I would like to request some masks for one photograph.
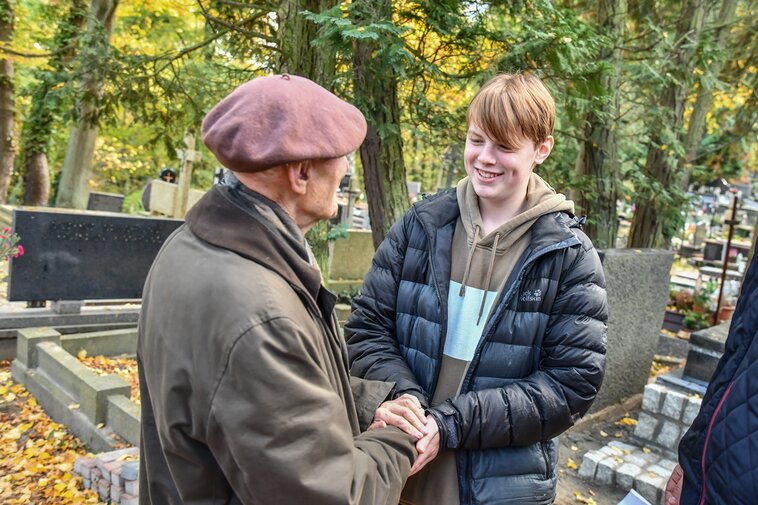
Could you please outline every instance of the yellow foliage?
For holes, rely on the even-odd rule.
[[[0,362],[0,390],[13,392],[14,398],[8,407],[0,412],[0,503],[7,505],[48,505],[99,504],[97,494],[90,490],[81,490],[82,479],[72,475],[73,463],[79,457],[87,455],[87,451],[78,439],[67,433],[64,426],[50,420],[38,404],[21,385],[12,383],[8,362]]]

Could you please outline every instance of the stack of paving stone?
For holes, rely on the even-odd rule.
[[[83,478],[84,487],[89,488],[97,492],[101,501],[117,505],[137,505],[139,489],[139,448],[135,447],[98,454],[95,458],[83,457],[75,460],[74,471]]]
[[[661,384],[647,384],[644,389],[642,408],[632,441],[633,445],[615,440],[599,450],[586,452],[579,470],[579,476],[601,484],[615,486],[624,490],[634,489],[653,505],[664,503],[663,491],[677,460],[677,449],[679,441],[694,420],[700,408],[701,398]]]

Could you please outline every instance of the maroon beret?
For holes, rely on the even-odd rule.
[[[359,110],[312,81],[302,77],[284,74],[257,78],[240,86],[218,103],[205,117],[202,128],[203,141],[220,163],[232,171],[245,172],[256,172],[289,162],[337,158],[357,149],[365,137],[367,129],[365,118]]]

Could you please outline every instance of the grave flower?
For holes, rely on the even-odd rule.
[[[10,257],[17,258],[21,256],[25,253],[24,247],[19,242],[20,239],[18,234],[12,232],[11,228],[5,227],[0,234],[0,255],[6,262]]]

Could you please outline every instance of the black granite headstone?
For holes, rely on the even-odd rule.
[[[95,192],[90,192],[87,206],[87,210],[113,212],[119,213],[122,211],[124,196],[119,194]]]
[[[182,224],[181,220],[89,214],[85,213],[19,210],[15,209],[13,217],[13,227],[25,249],[24,255],[10,261],[8,300],[13,301],[46,300],[133,299],[140,298],[147,273],[159,249],[168,236]]]
[[[697,331],[692,333],[689,340],[689,349],[686,364],[683,372],[683,376],[706,382],[709,382],[724,351],[730,323],[726,323]]]

